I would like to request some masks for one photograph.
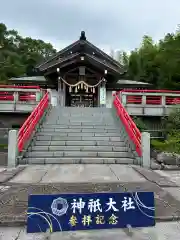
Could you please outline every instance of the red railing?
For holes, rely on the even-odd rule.
[[[120,119],[125,128],[126,131],[130,139],[134,144],[135,145],[135,149],[139,157],[143,156],[142,155],[141,146],[141,133],[132,119],[122,104],[117,94],[116,95],[114,99],[113,104]]]
[[[8,91],[8,88],[16,90],[17,89],[21,91],[19,91],[18,92],[19,95],[18,100],[21,101],[34,101],[36,100],[36,96],[35,92],[31,92],[31,88],[33,90],[40,90],[40,87],[38,86],[24,86],[4,85],[0,85],[0,90],[1,90],[7,89],[7,91],[0,91],[0,101],[14,101],[14,92],[12,91]],[[23,92],[23,90],[28,90],[29,88],[29,92]],[[22,89],[22,93],[21,90],[21,88]]]
[[[180,94],[180,91],[165,90],[154,90],[144,89],[140,90],[134,89],[123,89],[123,90],[116,92],[118,93],[122,92],[126,92],[141,93],[169,93],[176,94]]]
[[[29,93],[25,95],[20,95],[19,97],[19,101],[35,101],[36,99],[36,95],[31,93]],[[11,94],[4,92],[0,92],[0,101],[14,101],[14,96],[15,95]]]
[[[18,133],[18,148],[19,152],[23,152],[22,151],[25,145],[29,139],[39,121],[43,115],[49,104],[49,97],[48,93],[46,93],[39,103],[27,119],[24,123],[20,129]]]
[[[128,113],[121,102],[122,100],[123,93],[132,93],[132,95],[130,94],[124,94],[125,97],[126,95],[126,104],[143,104],[143,99],[141,98],[145,96],[145,104],[157,105],[161,105],[162,103],[162,97],[165,97],[165,104],[167,105],[180,104],[180,91],[160,90],[134,90],[126,89],[128,90],[123,90],[116,93],[114,97],[113,104],[120,119],[130,139],[133,143],[135,145],[135,149],[137,153],[140,158],[142,156],[141,143],[141,133],[139,129],[137,127],[133,120]],[[172,94],[172,96],[169,95]]]
[[[165,104],[168,105],[180,104],[180,91],[161,90],[123,90],[118,93],[122,94],[126,92],[131,93],[133,94],[131,95],[126,95],[126,104],[143,104],[142,97],[145,96],[145,104],[150,105],[162,105],[162,97],[165,97]],[[159,94],[154,96],[151,94],[157,94],[155,93]],[[163,96],[159,96],[162,92]],[[169,94],[171,94],[174,96],[169,96]],[[168,94],[168,96],[164,95],[167,94]],[[138,94],[142,94],[143,95],[140,95]],[[148,94],[149,92],[149,96]]]
[[[38,86],[24,86],[10,85],[0,85],[0,88],[8,88],[21,89],[40,89],[40,87]]]

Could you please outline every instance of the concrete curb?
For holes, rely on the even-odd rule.
[[[25,169],[27,167],[25,166],[22,166],[18,167],[14,169],[10,169],[4,170],[4,171],[0,173],[0,183],[4,183],[9,181],[10,180]]]

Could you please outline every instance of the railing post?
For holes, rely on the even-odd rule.
[[[127,95],[122,93],[121,97],[122,101],[121,99],[122,102],[120,102],[124,105],[126,105],[127,100],[126,102],[127,96]]]
[[[14,92],[13,94],[14,98],[14,101],[15,103],[19,101],[19,93],[18,92]]]
[[[163,108],[163,115],[166,115],[166,97],[167,96],[163,95],[161,97],[161,105]]]
[[[41,99],[41,91],[37,91],[36,94],[36,102],[39,102]]]
[[[52,95],[52,90],[51,89],[47,89],[47,91],[49,95],[49,100],[51,101],[49,101],[52,106],[53,102]]]
[[[16,130],[10,130],[8,134],[8,162],[7,166],[11,168],[16,167],[16,160],[18,153],[18,149],[17,145],[18,139],[18,131]]]
[[[150,133],[146,132],[142,132],[141,137],[141,141],[142,157],[142,166],[148,168],[152,167],[151,166],[150,150]]]
[[[142,101],[141,103],[144,107],[146,104],[146,95],[142,95]]]
[[[163,95],[161,97],[161,104],[164,108],[166,104],[166,97],[167,96]]]

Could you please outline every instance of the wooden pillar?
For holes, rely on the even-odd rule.
[[[63,81],[63,85],[62,83],[63,87],[62,85],[63,91],[63,102],[62,100],[63,105],[61,106],[65,106],[66,104],[66,85]]]
[[[65,106],[65,84],[61,79],[59,76],[58,81],[58,88],[59,102],[60,107],[61,106]]]
[[[103,83],[102,81],[99,91],[99,101],[100,107],[106,107],[106,85],[105,80]]]
[[[98,85],[97,94],[98,94],[97,98],[98,96],[97,103],[97,107],[100,107],[100,85]]]

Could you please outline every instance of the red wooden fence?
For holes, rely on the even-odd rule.
[[[126,104],[141,104],[143,103],[142,98],[143,100],[143,96],[145,96],[145,104],[148,105],[162,105],[162,101],[163,95],[165,98],[165,105],[170,105],[179,104],[180,102],[180,91],[161,90],[130,90],[126,89],[128,90],[123,90],[117,93],[122,93],[122,94],[126,92],[131,93],[133,94],[130,94],[126,95]],[[160,93],[161,94],[162,92],[162,96],[159,96]],[[171,94],[174,96],[169,96],[169,94]],[[136,95],[137,93],[142,95]],[[146,93],[146,95],[143,94]],[[165,95],[166,93],[167,95],[167,96]],[[149,92],[149,96],[148,94]],[[155,94],[159,94],[157,95]],[[153,94],[155,95],[152,95]]]
[[[8,91],[8,87],[9,88],[16,90],[16,89],[21,90],[21,89],[24,90],[24,89],[28,90],[29,88],[29,92],[24,92],[18,91],[19,93],[19,99],[17,100],[22,101],[36,101],[36,96],[35,92],[31,92],[31,89],[36,90],[36,89],[38,90],[39,89],[40,91],[40,87],[38,86],[22,86],[6,85],[0,85],[0,90],[3,89],[7,89],[7,91],[0,91],[0,101],[14,101],[14,94],[15,90],[14,92],[12,91]]]
[[[141,145],[141,133],[132,119],[122,104],[118,96],[119,95],[115,95],[115,97],[113,103],[113,104],[120,119],[125,128],[126,132],[130,139],[133,143],[135,145],[135,149],[138,155],[139,156],[141,157],[142,156]]]
[[[18,148],[19,152],[23,152],[22,151],[25,145],[30,138],[36,126],[40,120],[43,115],[49,104],[49,97],[48,93],[46,93],[39,103],[27,119],[24,123],[20,129],[18,133]]]

